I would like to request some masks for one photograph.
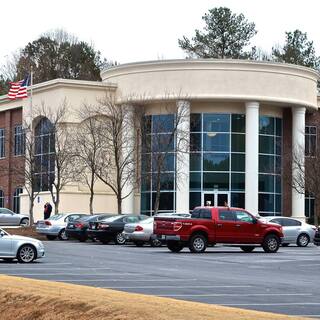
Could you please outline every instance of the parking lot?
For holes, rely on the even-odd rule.
[[[320,318],[320,281],[318,276],[320,268],[320,248],[310,245],[306,248],[300,248],[293,246],[282,248],[275,254],[266,254],[259,248],[250,254],[242,252],[237,248],[219,246],[207,249],[205,254],[191,254],[186,248],[180,254],[174,254],[168,251],[166,247],[158,248],[145,247],[139,248],[132,245],[117,246],[113,245],[103,245],[99,243],[81,243],[74,241],[54,241],[45,243],[47,257],[30,265],[0,262],[0,273],[10,275],[72,283],[165,297],[264,311]]]

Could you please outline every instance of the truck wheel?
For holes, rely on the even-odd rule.
[[[183,244],[182,244],[178,241],[167,241],[167,246],[169,250],[176,253],[180,252],[183,248]]]
[[[300,234],[297,239],[297,245],[300,247],[306,247],[309,243],[310,240],[308,235],[306,234]]]
[[[273,234],[268,234],[264,239],[262,245],[264,251],[268,253],[274,253],[278,251],[280,244],[280,240],[278,236]]]
[[[206,237],[200,234],[195,234],[195,235],[191,237],[189,244],[189,248],[191,252],[196,253],[200,253],[204,252],[207,246],[207,241]]]
[[[252,251],[256,248],[253,246],[241,246],[241,248],[240,246],[241,250],[247,253],[253,252]]]

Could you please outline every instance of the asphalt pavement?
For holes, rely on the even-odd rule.
[[[73,241],[53,241],[45,243],[46,257],[30,265],[4,262],[0,261],[0,273],[10,275],[78,284],[172,298],[263,311],[311,317],[320,318],[320,282],[319,278],[320,264],[320,248],[313,245],[303,248],[292,246],[282,248],[275,254],[264,253],[262,249],[258,248],[252,253],[244,253],[239,248],[218,246],[210,248],[203,254],[191,254],[187,248],[177,254],[169,252],[166,247],[154,248],[147,246],[140,248],[130,245],[119,246],[88,242],[84,243]]]

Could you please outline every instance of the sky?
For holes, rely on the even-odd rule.
[[[252,44],[270,53],[272,46],[285,43],[285,31],[292,31],[298,29],[307,33],[309,40],[313,40],[318,55],[320,55],[319,11],[320,7],[320,0],[259,0],[126,0],[56,0],[52,1],[44,0],[15,0],[14,2],[6,1],[1,2],[0,29],[0,67],[16,51],[36,39],[43,33],[47,31],[62,28],[75,35],[80,39],[93,44],[96,50],[100,51],[106,59],[122,63],[150,60],[185,58],[186,54],[178,47],[178,39],[184,35],[190,38],[194,35],[194,30],[203,28],[204,24],[202,17],[211,8],[223,6],[230,8],[233,12],[238,14],[243,13],[248,20],[256,24],[257,35],[252,40]]]

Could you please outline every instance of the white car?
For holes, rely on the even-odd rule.
[[[261,219],[265,219],[266,221],[279,224],[282,226],[284,237],[282,240],[282,246],[287,246],[290,244],[295,244],[300,247],[306,247],[309,243],[313,241],[316,231],[316,227],[314,226],[290,217],[276,216],[269,216],[265,217],[261,217]]]
[[[17,259],[21,263],[30,263],[35,260],[41,258],[45,257],[45,252],[43,243],[37,239],[21,236],[15,235],[11,235],[4,230],[0,229],[0,259],[7,261],[11,261]]]
[[[29,216],[22,214],[18,214],[6,208],[0,208],[0,226],[20,226],[18,225],[24,226],[28,226],[29,224]]]
[[[68,236],[66,232],[66,227],[69,221],[72,221],[88,215],[79,213],[68,213],[64,214],[58,214],[52,215],[49,219],[43,220],[39,220],[36,225],[36,230],[38,233],[46,235],[47,239],[49,240],[53,240],[57,238],[57,237],[61,240],[68,240]]]

